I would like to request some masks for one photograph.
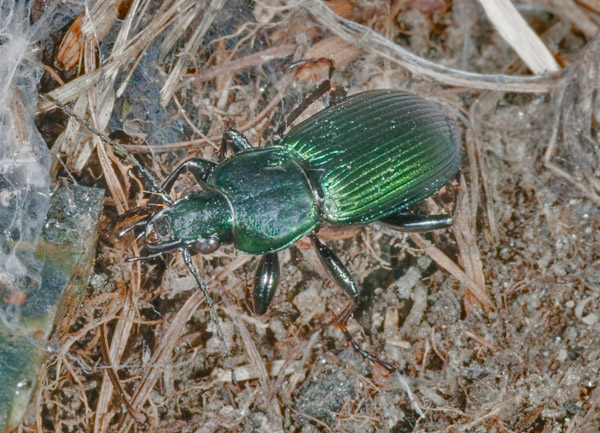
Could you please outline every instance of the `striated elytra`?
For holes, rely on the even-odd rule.
[[[404,231],[421,232],[447,227],[453,222],[449,215],[416,215],[406,209],[433,194],[457,174],[461,163],[460,138],[453,122],[435,104],[413,94],[394,90],[376,90],[356,94],[331,105],[290,130],[276,146],[253,149],[244,136],[235,130],[228,130],[223,137],[219,163],[193,158],[180,165],[164,183],[167,192],[185,169],[192,173],[201,187],[201,191],[188,195],[151,216],[145,227],[145,246],[155,255],[185,249],[192,254],[214,252],[220,245],[231,243],[241,252],[264,255],[258,265],[253,294],[253,310],[261,315],[268,309],[276,289],[279,276],[278,251],[289,247],[303,237],[309,235],[323,264],[332,278],[356,303],[358,289],[351,275],[334,253],[313,235],[324,225],[360,225],[380,221]],[[225,159],[226,149],[234,153]]]

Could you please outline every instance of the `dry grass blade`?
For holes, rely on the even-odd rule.
[[[138,33],[130,37],[126,47],[120,49],[95,71],[89,72],[52,91],[48,95],[66,105],[96,85],[98,81],[108,76],[113,76],[122,68],[133,62],[155,39],[169,24],[174,17],[187,11],[192,7],[191,2],[184,0],[177,0],[172,3],[165,3],[148,25]],[[54,108],[54,104],[48,100],[43,100],[38,107],[41,112]]]
[[[283,45],[263,50],[235,60],[226,61],[212,67],[195,77],[193,80],[200,83],[211,80],[225,73],[232,74],[239,73],[240,71],[262,65],[273,60],[287,57],[294,53],[296,46],[292,44],[285,44]]]
[[[556,92],[554,102],[554,118],[552,124],[552,134],[543,159],[545,166],[555,174],[573,185],[600,208],[600,182],[595,162],[599,156],[597,144],[593,137],[593,126],[600,118],[600,100],[597,96],[597,90],[600,85],[600,38],[596,38],[586,48],[578,61],[571,65]],[[564,167],[553,161],[557,154],[567,152],[568,157],[563,159],[570,167]],[[560,143],[564,144],[562,148],[558,148]]]
[[[121,401],[125,406],[129,414],[136,422],[141,423],[145,421],[145,416],[141,413],[136,411],[131,405],[129,401],[129,397],[121,384],[114,364],[110,356],[110,350],[106,333],[106,324],[102,324],[100,327],[100,335],[103,358],[108,367],[106,371],[113,385],[117,390]]]
[[[268,371],[265,362],[257,348],[254,340],[235,308],[227,296],[223,287],[223,295],[227,308],[227,313],[232,319],[242,339],[246,353],[249,359],[253,370],[257,375],[263,391],[262,396],[266,399],[269,410],[268,414],[271,421],[279,429],[283,429],[283,417],[279,405],[274,399],[270,398],[273,394]]]
[[[592,39],[597,36],[600,31],[600,2],[597,0],[577,0],[580,3],[591,10],[587,11],[577,4],[572,0],[551,0],[550,3],[562,13],[566,17],[570,20],[572,24],[582,31],[588,38]]]
[[[141,265],[137,262],[134,266],[137,268],[132,285],[132,290],[129,291],[129,296],[125,295],[125,289],[120,292],[122,299],[120,303],[121,307],[118,320],[113,333],[111,344],[108,354],[110,358],[115,365],[119,365],[126,348],[127,344],[134,322],[136,314],[136,310],[133,306],[135,302],[134,296],[140,292],[139,287],[141,271]],[[110,406],[113,400],[112,396],[114,390],[113,383],[107,372],[103,377],[94,418],[94,433],[100,433],[108,431],[110,422],[114,415],[109,412]],[[139,253],[135,247],[134,254]]]
[[[427,241],[420,235],[412,232],[409,237],[422,249],[441,267],[447,271],[460,281],[486,310],[493,308],[493,303],[482,287],[478,284],[443,252],[428,241]]]
[[[209,7],[203,10],[201,23],[196,28],[193,35],[188,40],[184,51],[193,55],[197,52],[208,29],[217,15],[223,7],[225,0],[211,0]],[[166,106],[171,99],[178,86],[182,72],[186,69],[190,59],[188,56],[181,56],[178,60],[162,88],[160,94],[160,99],[163,106]]]
[[[478,0],[483,7],[489,19],[498,30],[503,39],[518,53],[521,58],[534,73],[539,74],[559,71],[560,67],[550,52],[538,36],[529,26],[510,1],[511,0]]]
[[[141,410],[162,373],[163,366],[171,357],[172,352],[178,343],[180,337],[189,319],[193,313],[199,306],[203,300],[203,294],[201,290],[195,290],[178,311],[169,323],[165,325],[158,341],[157,346],[149,363],[149,369],[144,376],[134,395],[131,405],[136,411]],[[134,418],[128,417],[123,420],[118,432],[124,433],[131,430]]]
[[[232,319],[241,337],[251,365],[263,389],[264,395],[271,395],[271,389],[269,375],[265,363],[260,354],[256,346],[255,342],[252,338],[248,329],[240,318],[240,314],[235,310],[233,305],[225,293],[225,288],[221,287],[223,295],[227,308],[226,312]]]
[[[487,229],[486,234],[489,235],[491,243],[497,243],[498,239],[498,230],[493,203],[493,198],[496,193],[494,183],[490,178],[490,171],[486,163],[484,148],[484,144],[480,138],[483,128],[478,120],[482,113],[487,113],[491,111],[498,102],[498,96],[490,92],[486,92],[479,97],[477,101],[473,104],[469,113],[469,119],[471,127],[466,131],[465,142],[469,161],[470,177],[470,186],[469,190],[470,202],[470,210],[472,218],[476,221],[479,207],[479,202],[485,199],[485,215],[487,218]]]
[[[106,36],[112,28],[116,21],[118,9],[116,0],[103,0],[95,3],[89,13],[90,18],[88,20],[85,13],[80,14],[75,20],[65,35],[56,55],[57,64],[64,69],[70,69],[80,64],[83,57],[91,55],[95,57],[95,50],[97,46]]]
[[[549,76],[513,76],[497,74],[482,74],[467,72],[442,66],[409,52],[393,42],[369,28],[353,21],[347,20],[337,15],[320,0],[310,0],[303,4],[312,16],[314,20],[345,41],[372,53],[376,52],[380,56],[400,65],[418,76],[427,77],[448,85],[459,86],[477,89],[488,89],[498,91],[532,93],[548,93],[556,87],[559,75]]]
[[[485,288],[485,279],[483,271],[483,267],[476,239],[476,206],[469,206],[469,200],[466,194],[459,194],[459,200],[457,204],[459,210],[452,227],[459,252],[459,260],[466,274],[477,286],[481,293],[486,293]],[[466,292],[464,302],[466,310],[477,309],[481,307],[487,309],[490,305],[488,304],[489,298],[483,303],[475,293]],[[461,183],[463,190],[466,189],[465,184],[464,176],[461,176]],[[473,176],[478,176],[476,171]]]

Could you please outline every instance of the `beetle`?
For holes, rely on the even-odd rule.
[[[260,148],[252,147],[246,138],[233,128],[223,134],[218,162],[195,158],[183,162],[166,179],[162,188],[168,194],[179,177],[188,170],[201,188],[159,210],[150,210],[142,221],[144,242],[148,255],[130,260],[140,260],[180,251],[206,294],[200,278],[191,266],[190,255],[212,253],[225,244],[232,244],[238,251],[262,256],[257,266],[252,295],[252,311],[263,315],[271,304],[279,279],[278,252],[287,248],[303,237],[309,236],[317,254],[331,278],[342,288],[352,301],[341,321],[346,321],[358,301],[359,289],[351,274],[334,253],[315,235],[322,226],[364,225],[375,222],[382,222],[398,230],[409,232],[425,232],[450,226],[453,218],[448,215],[415,215],[407,209],[435,193],[456,175],[461,165],[461,140],[454,122],[435,104],[412,93],[394,90],[373,90],[352,95],[333,104],[292,128],[277,144]],[[330,87],[328,82],[314,92],[302,109]],[[372,360],[379,361],[360,349],[343,327],[344,333],[357,351]],[[280,131],[294,120],[295,111]]]

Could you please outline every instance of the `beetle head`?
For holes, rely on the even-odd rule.
[[[146,245],[151,252],[171,252],[181,248],[189,249],[192,254],[208,254],[218,249],[221,244],[232,242],[232,213],[228,201],[218,190],[208,190],[193,193],[179,200],[170,206],[156,213],[147,223],[145,233]]]

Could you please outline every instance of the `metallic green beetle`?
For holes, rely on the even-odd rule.
[[[192,172],[202,190],[191,194],[150,216],[145,224],[145,244],[152,257],[180,250],[188,254],[210,254],[221,245],[231,243],[240,251],[263,256],[258,265],[253,290],[253,310],[259,314],[265,313],[272,300],[279,278],[277,252],[289,247],[304,236],[310,236],[320,258],[331,277],[356,302],[359,291],[350,273],[330,249],[320,242],[315,234],[323,225],[360,225],[381,221],[403,231],[423,232],[447,227],[453,222],[449,215],[414,215],[407,208],[433,194],[457,174],[461,163],[460,138],[453,122],[434,104],[413,94],[391,90],[375,90],[353,95],[333,104],[291,129],[276,146],[253,148],[242,134],[230,128],[223,136],[219,164],[201,159],[191,159],[180,165],[166,180],[163,188],[168,192],[184,170]],[[233,149],[233,155],[224,159],[227,148]]]

